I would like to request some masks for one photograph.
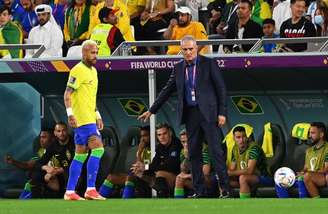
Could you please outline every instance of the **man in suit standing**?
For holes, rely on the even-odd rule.
[[[208,144],[210,157],[213,162],[214,167],[219,179],[221,193],[220,197],[229,197],[229,185],[227,171],[225,163],[224,153],[220,144],[222,137],[219,128],[225,124],[226,120],[227,104],[226,90],[223,78],[216,62],[213,60],[197,54],[198,52],[196,41],[193,37],[188,35],[182,38],[181,43],[181,50],[185,59],[175,65],[168,81],[149,110],[138,117],[145,122],[149,119],[151,115],[156,113],[174,91],[177,91],[178,101],[177,114],[179,123],[186,125],[187,134],[189,139],[188,143],[189,157],[191,162],[193,185],[196,192],[196,197],[205,197],[206,193],[204,181],[204,176],[202,172],[202,145],[205,140]]]

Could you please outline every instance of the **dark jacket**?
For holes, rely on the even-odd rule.
[[[242,37],[243,39],[250,38],[261,38],[263,35],[262,27],[257,23],[250,19],[249,20],[243,27],[244,27],[244,31]],[[239,20],[238,19],[233,23],[229,23],[228,32],[227,30],[226,38],[229,39],[238,39],[238,29],[239,31],[238,24]],[[250,45],[242,45],[242,49],[247,52],[250,50],[253,45],[252,44]],[[231,51],[232,51],[232,46],[225,46]]]
[[[173,137],[170,145],[166,146],[159,144],[156,147],[156,153],[150,165],[149,166],[149,171],[154,172],[161,170],[170,172],[175,174],[179,174],[180,172],[180,154],[182,147],[182,146],[178,138]]]
[[[227,110],[227,101],[225,84],[220,70],[216,62],[209,58],[198,55],[198,61],[196,71],[196,98],[200,111],[204,117],[208,122],[217,121],[218,115],[226,116]],[[183,60],[175,65],[168,81],[149,110],[152,113],[156,113],[162,105],[163,105],[173,92],[177,92],[178,99],[177,110],[177,118],[179,123],[181,124],[185,123],[185,119],[183,117],[185,107],[185,99],[184,95],[185,85],[185,68],[186,64],[184,60]]]
[[[74,143],[73,138],[70,138],[69,142],[65,145],[61,145],[58,141],[53,142],[47,149],[45,154],[38,160],[35,167],[40,169],[43,165],[47,165],[49,161],[51,161],[53,166],[56,167],[62,167],[64,170],[64,174],[65,178],[68,178],[68,174],[70,165],[72,160],[73,160],[75,152],[75,147]]]

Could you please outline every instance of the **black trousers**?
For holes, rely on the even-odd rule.
[[[195,107],[187,107],[184,112],[184,116],[188,138],[188,144],[189,156],[191,164],[191,170],[192,174],[193,186],[196,192],[201,195],[207,195],[206,191],[206,187],[204,181],[204,177],[202,169],[202,147],[203,143],[208,142],[208,148],[209,156],[214,166],[215,173],[216,173],[219,179],[219,185],[222,190],[229,192],[229,180],[225,160],[225,154],[222,148],[222,136],[216,121],[210,122],[206,121],[204,117],[197,106]]]

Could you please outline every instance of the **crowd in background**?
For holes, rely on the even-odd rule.
[[[322,0],[224,0],[129,0],[0,0],[0,44],[43,44],[46,49],[40,57],[57,57],[66,56],[68,51],[71,47],[78,46],[85,40],[90,38],[97,42],[100,56],[110,56],[123,41],[166,40],[179,40],[185,35],[192,35],[199,40],[204,40],[216,38],[225,39],[264,38],[290,38],[326,36],[328,23],[328,0]],[[307,44],[290,44],[286,45],[266,44],[262,47],[261,52],[296,52],[308,50]],[[30,50],[11,49],[0,51],[0,58],[28,58],[33,56],[37,50]],[[253,46],[236,44],[222,47],[223,52],[227,53],[236,52],[246,52]],[[151,47],[133,48],[132,53],[140,55],[162,53],[158,48]],[[169,54],[179,54],[179,46],[170,46],[165,51]],[[209,53],[211,48],[205,46],[200,48],[200,53]]]

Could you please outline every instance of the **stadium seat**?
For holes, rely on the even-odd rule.
[[[102,140],[104,145],[104,153],[101,159],[99,173],[98,171],[97,182],[97,186],[102,183],[109,173],[112,173],[119,154],[119,141],[115,128],[111,127],[107,127],[100,131],[102,136]]]
[[[272,137],[273,152],[274,156],[269,158],[267,158],[267,163],[270,170],[272,174],[279,168],[280,168],[284,159],[286,155],[286,145],[285,136],[283,131],[280,125],[278,124],[271,123]],[[259,197],[271,198],[276,196],[275,190],[274,187],[259,187],[256,192],[256,196]],[[264,131],[263,131],[258,138],[258,142],[261,146],[263,142]]]
[[[284,166],[286,166],[292,169],[296,172],[303,170],[305,158],[305,152],[308,147],[309,149],[310,143],[308,140],[302,140],[289,136],[289,138],[287,142],[287,154],[284,161]]]
[[[282,164],[284,157],[285,159],[286,153],[286,142],[284,133],[280,125],[278,124],[273,124],[272,122],[271,126],[272,134],[272,141],[274,153],[274,157],[267,158],[267,163],[269,167],[271,172],[274,173]],[[262,132],[258,138],[258,142],[261,146],[262,145],[264,132]]]
[[[114,173],[128,173],[131,166],[136,160],[136,153],[137,151],[140,138],[140,131],[138,127],[130,127],[127,132],[127,133],[123,138],[120,144],[120,153],[114,169]]]
[[[69,48],[67,53],[67,57],[82,58],[82,46],[80,45],[76,46],[73,46]]]

